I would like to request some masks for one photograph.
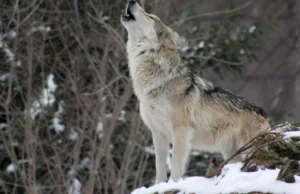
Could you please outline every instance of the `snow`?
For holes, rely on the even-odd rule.
[[[62,124],[61,123],[60,119],[61,115],[63,112],[63,108],[64,102],[62,101],[60,101],[58,106],[58,110],[56,111],[53,120],[52,118],[52,123],[51,127],[58,133],[63,132],[65,128],[66,127]],[[52,90],[54,90],[55,92],[56,87],[55,83],[54,85],[52,85],[50,84],[52,88]]]
[[[42,111],[42,107],[45,106],[52,106],[55,101],[55,97],[54,94],[56,90],[57,86],[54,81],[54,76],[53,74],[49,74],[47,78],[46,86],[47,87],[43,89],[39,100],[35,100],[32,105],[31,112],[31,116],[33,119]]]
[[[104,116],[107,118],[112,118],[113,114],[112,116],[112,113],[109,113]]]
[[[43,32],[48,32],[52,29],[48,26],[41,26],[43,25],[31,28],[30,32],[27,33],[27,35],[29,35],[33,33],[38,31]]]
[[[8,37],[13,38],[15,38],[17,35],[15,31],[11,31],[8,33]]]
[[[10,31],[10,32],[2,34],[0,34],[0,47],[4,52],[6,56],[7,57],[9,62],[14,66],[14,65],[18,67],[21,67],[21,62],[20,60],[16,60],[15,57],[14,53],[11,50],[8,45],[4,40],[7,36],[10,39],[14,39],[17,35],[18,34],[14,31]]]
[[[199,45],[198,43],[198,48],[203,48],[205,46],[205,42],[204,41],[200,41]]]
[[[9,61],[12,62],[13,62],[15,57],[11,50],[6,46],[8,45],[4,45],[3,50],[8,58]]]
[[[155,153],[155,151],[153,147],[151,146],[149,147],[145,147],[146,154],[147,153],[154,155]]]
[[[284,132],[284,136],[285,134],[284,139],[286,139],[294,137],[300,137],[300,131],[291,131],[287,132]]]
[[[152,194],[156,192],[163,193],[169,190],[178,189],[182,192],[179,193],[212,194],[217,194],[232,193],[236,192],[241,193],[247,193],[255,191],[266,192],[277,194],[281,193],[290,194],[299,194],[300,186],[300,177],[295,175],[296,183],[286,183],[281,181],[277,181],[276,179],[280,169],[270,170],[269,169],[263,170],[259,170],[255,172],[241,172],[240,169],[243,164],[241,163],[235,163],[233,164],[229,164],[224,167],[220,176],[211,178],[197,177],[191,177],[182,179],[177,182],[170,181],[166,183],[161,183],[148,188],[143,187],[135,190],[130,194]]]
[[[6,74],[2,74],[0,77],[0,81],[4,81],[12,74],[8,73],[4,73]]]
[[[16,171],[17,167],[16,165],[12,163],[13,164],[9,164],[6,168],[6,172],[8,173],[12,173]],[[31,164],[32,163],[32,159],[22,159],[16,162],[19,164],[22,164],[27,163]]]
[[[78,138],[78,134],[72,127],[71,129],[71,133],[70,131],[69,138],[70,140],[74,140],[74,141]]]
[[[172,166],[172,151],[170,148],[166,159],[167,171],[170,172],[171,172]]]
[[[47,79],[47,86],[49,91],[54,92],[55,92],[55,91],[57,87],[57,86],[54,81],[54,75],[52,74],[50,74]]]
[[[10,173],[15,172],[16,168],[17,167],[13,164],[9,164],[6,169],[7,172]]]
[[[80,193],[81,187],[82,186],[79,180],[75,178],[73,181],[73,183],[72,183],[70,188],[69,189],[68,194],[80,194],[81,192]]]
[[[104,131],[103,130],[103,122],[101,121],[99,121],[96,128],[96,133],[97,133],[99,138],[102,139]]]
[[[172,157],[173,151],[174,150],[170,149],[169,148],[168,153],[166,160],[166,164],[168,172],[170,172],[172,167]],[[145,150],[146,152],[152,155],[156,154],[155,153],[155,150],[153,146],[149,146],[151,147],[146,147]]]
[[[111,18],[108,16],[104,16],[102,17],[103,21],[107,21]]]
[[[121,109],[121,113],[118,119],[120,121],[126,122],[124,121],[126,121],[125,118],[126,111],[122,110]]]
[[[52,120],[52,126],[53,128],[57,133],[62,132],[64,131],[65,127],[64,125],[60,123],[60,119],[58,117],[54,117]]]
[[[250,34],[254,32],[256,28],[257,27],[253,25],[249,28],[249,32]]]
[[[22,65],[21,61],[19,60],[17,60],[16,65],[17,67],[21,67]]]
[[[0,123],[0,130],[6,128],[7,126],[7,124],[5,123]]]
[[[190,47],[187,45],[180,50],[183,52],[187,51]]]

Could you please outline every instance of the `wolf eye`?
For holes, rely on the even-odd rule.
[[[150,16],[149,17],[154,20],[154,17]]]

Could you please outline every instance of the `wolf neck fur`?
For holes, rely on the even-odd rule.
[[[182,62],[178,51],[167,48],[163,44],[159,47],[155,47],[143,46],[148,44],[143,41],[138,41],[133,44],[128,40],[127,49],[129,61],[129,65],[131,77],[133,81],[133,85],[135,92],[140,100],[146,97],[147,99],[152,98],[158,97],[160,94],[165,93],[171,94],[173,92],[178,94],[178,90],[184,91],[185,88],[178,88],[178,82],[180,82],[182,86],[186,86],[182,82],[186,83],[187,86],[191,79],[191,75],[190,71]]]

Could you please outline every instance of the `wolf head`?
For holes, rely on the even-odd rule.
[[[144,41],[150,42],[153,47],[159,47],[161,46],[166,47],[169,49],[178,49],[182,48],[187,45],[187,40],[183,37],[178,35],[178,33],[174,31],[169,27],[164,24],[158,17],[152,14],[148,14],[136,1],[130,0],[127,5],[126,10],[126,14],[121,16],[121,21],[128,33],[128,38],[133,44],[137,42]]]

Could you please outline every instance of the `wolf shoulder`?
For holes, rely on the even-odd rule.
[[[233,93],[229,90],[216,85],[209,81],[201,78],[197,76],[195,76],[195,83],[193,83],[193,87],[197,87],[199,89],[202,103],[205,104],[225,109],[230,112],[240,113],[243,112],[255,113],[256,114],[263,117],[263,118],[267,118],[267,116],[266,112],[262,108],[240,96]],[[192,93],[192,86],[191,86],[186,90]]]

